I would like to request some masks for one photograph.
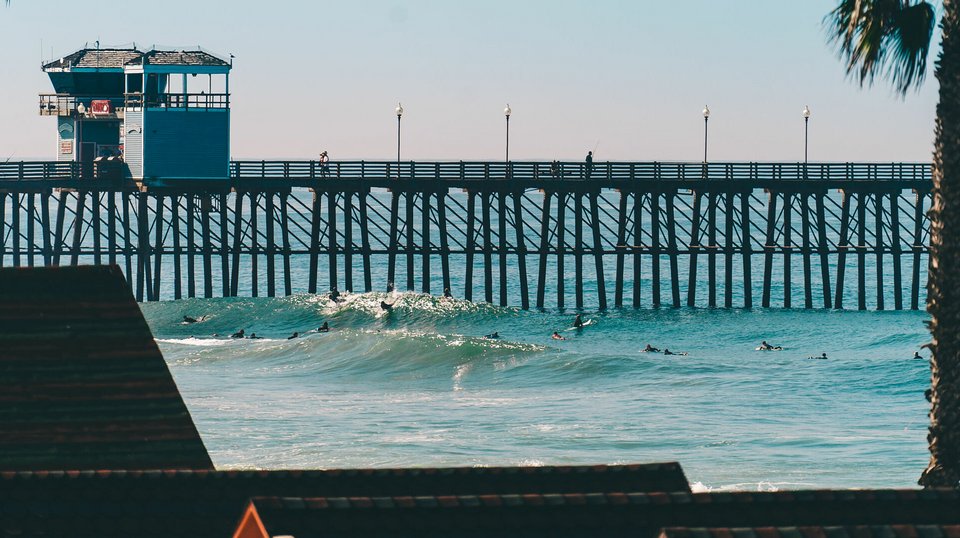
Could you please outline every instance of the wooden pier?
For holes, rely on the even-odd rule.
[[[928,163],[713,163],[597,162],[589,171],[580,163],[510,162],[332,162],[325,171],[318,162],[235,161],[227,181],[185,181],[138,184],[82,169],[74,162],[20,162],[0,164],[0,266],[119,264],[140,301],[191,297],[288,295],[300,292],[410,290],[520,307],[742,307],[918,309],[925,300],[931,173]]]

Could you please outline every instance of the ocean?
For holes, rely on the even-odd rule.
[[[832,487],[913,487],[929,457],[926,446],[928,361],[911,358],[928,339],[925,312],[687,308],[583,310],[588,326],[571,330],[575,310],[521,310],[407,292],[345,294],[339,304],[321,295],[299,294],[282,298],[219,298],[153,302],[141,306],[217,468],[235,469],[592,464],[679,461],[696,490],[763,490]],[[242,328],[264,339],[231,339],[228,335]],[[685,355],[641,352],[647,343]],[[761,340],[785,347],[782,351],[756,351]],[[382,299],[396,304],[390,313],[379,308]],[[183,315],[202,319],[199,323],[183,324]],[[315,331],[326,320],[331,332]],[[825,352],[829,360],[807,359]],[[555,330],[566,340],[551,339]],[[482,337],[497,331],[499,339]]]

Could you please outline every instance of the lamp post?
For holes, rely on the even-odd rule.
[[[510,174],[509,171],[509,124],[510,118],[512,111],[508,103],[504,109],[504,113],[506,121],[506,133],[505,156],[505,165],[506,175],[509,179]]]
[[[402,104],[398,102],[398,105],[395,110],[397,118],[398,123],[397,124],[398,129],[397,132],[397,179],[400,179],[401,146],[401,119],[403,112]]]
[[[704,155],[703,162],[707,164],[707,154],[708,132],[708,122],[710,114],[710,111],[707,105],[705,105],[702,112],[704,119]]]
[[[808,161],[808,129],[809,121],[811,114],[809,107],[805,104],[802,114],[805,123],[804,132],[805,130],[804,143],[804,161],[805,169]]]

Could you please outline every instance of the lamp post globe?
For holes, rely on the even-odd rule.
[[[507,104],[503,111],[505,116],[506,124],[506,132],[505,155],[505,162],[507,167],[509,167],[509,123],[512,110],[509,104]],[[509,177],[509,170],[507,174]]]
[[[808,160],[808,131],[809,121],[811,114],[809,107],[806,104],[802,112],[802,116],[804,119],[804,161],[805,169],[804,173],[806,176],[806,167]]]

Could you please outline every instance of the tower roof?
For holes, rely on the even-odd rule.
[[[144,65],[229,67],[230,63],[204,50],[162,50],[154,49],[147,51],[142,51],[135,48],[121,48],[99,49],[84,48],[59,59],[46,63],[42,67],[44,71],[55,70],[70,70],[76,68],[122,69],[127,66]]]

